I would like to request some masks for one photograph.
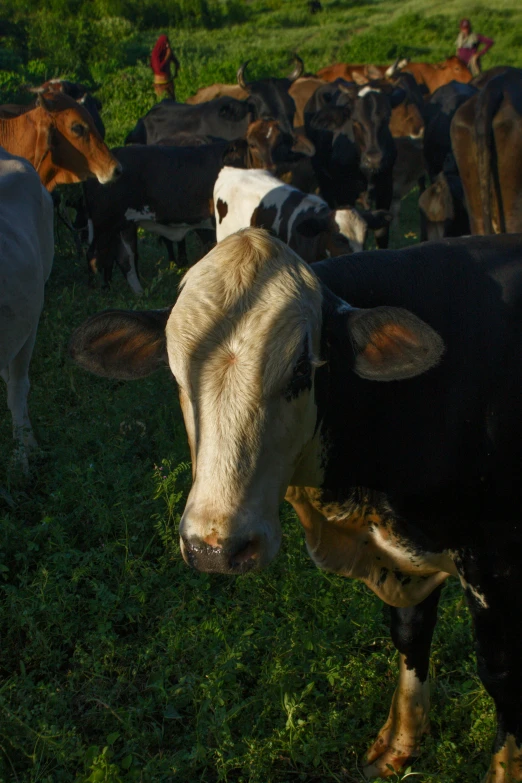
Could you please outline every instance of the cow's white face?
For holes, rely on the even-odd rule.
[[[104,377],[128,379],[146,376],[167,361],[179,384],[182,407],[192,455],[194,481],[180,527],[182,553],[186,561],[200,570],[238,573],[267,564],[277,553],[281,539],[277,509],[289,485],[320,487],[322,482],[314,385],[315,371],[320,362],[321,330],[326,330],[327,343],[335,345],[335,361],[328,371],[333,380],[338,362],[344,372],[344,361],[354,373],[370,381],[395,381],[415,377],[438,362],[443,351],[442,339],[426,324],[407,310],[383,306],[358,311],[336,297],[292,250],[263,230],[250,228],[228,237],[186,274],[178,301],[171,311],[108,311],[92,316],[73,333],[69,348],[71,356],[83,367]],[[346,263],[341,259],[332,259],[332,264]]]
[[[310,269],[288,247],[261,231],[250,230],[229,236],[187,274],[178,300],[170,316],[166,330],[169,365],[179,384],[182,408],[192,453],[194,481],[180,527],[182,553],[186,561],[206,571],[239,572],[268,563],[277,554],[281,538],[278,509],[300,458],[313,437],[317,417],[313,391],[314,374],[319,358],[322,295],[319,282]]]

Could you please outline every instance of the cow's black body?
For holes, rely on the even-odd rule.
[[[139,119],[135,127],[125,139],[125,144],[142,144],[153,145],[164,139],[173,137],[181,133],[197,136],[211,136],[227,140],[235,140],[245,136],[250,119],[248,103],[224,96],[211,101],[195,105],[182,104],[170,99],[163,100],[152,107],[145,117]]]
[[[334,294],[358,307],[397,305],[409,309],[435,328],[443,338],[447,349],[439,366],[412,380],[378,384],[356,378],[348,365],[344,344],[337,347],[335,331],[327,336],[328,365],[318,371],[316,380],[319,415],[331,449],[327,459],[323,492],[327,500],[343,501],[358,485],[384,493],[399,522],[401,532],[415,551],[456,551],[459,570],[466,582],[483,594],[487,608],[468,593],[477,635],[480,677],[496,704],[500,722],[495,749],[501,748],[508,732],[522,745],[522,643],[520,601],[522,583],[522,235],[429,243],[399,251],[371,252],[320,262],[313,269]],[[430,638],[435,616],[431,597],[416,610],[415,633],[424,625],[423,641],[405,647],[423,680],[427,664],[426,635]],[[410,610],[392,609],[395,624],[402,623]]]
[[[453,81],[435,90],[425,107],[426,123],[424,137],[424,152],[427,168],[431,181],[443,170],[447,156],[452,152],[450,133],[451,122],[457,109],[471,97],[477,93],[477,88],[471,85]]]
[[[161,224],[197,224],[210,218],[212,212],[211,205],[215,181],[222,166],[229,144],[226,140],[196,147],[176,147],[145,145],[117,148],[112,151],[122,165],[123,171],[119,180],[107,186],[101,186],[95,179],[85,182],[85,197],[88,215],[92,221],[98,267],[103,271],[105,283],[110,283],[114,261],[120,265],[125,276],[129,273],[127,254],[121,252],[121,241],[120,232],[124,231],[125,240],[131,246],[133,255],[137,259],[136,223],[128,221],[125,216],[128,209],[144,212],[145,208],[154,215],[154,222]]]

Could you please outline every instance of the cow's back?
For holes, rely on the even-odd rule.
[[[470,489],[460,496],[471,503],[476,489],[481,487],[481,481],[494,483],[499,493],[519,493],[510,484],[516,464],[522,468],[522,411],[518,402],[522,380],[522,235],[462,238],[425,243],[398,251],[373,251],[321,261],[313,267],[318,276],[333,292],[354,307],[394,306],[408,309],[434,328],[444,341],[445,349],[440,365],[410,381],[391,384],[364,381],[354,376],[348,355],[339,353],[332,361],[330,371],[335,377],[336,399],[323,404],[326,427],[333,431],[339,444],[349,444],[349,456],[338,455],[341,465],[359,486],[382,487],[405,498],[412,493],[427,497],[433,491],[447,503],[446,489],[451,497],[451,483],[457,481]],[[353,425],[352,410],[372,424],[362,434]],[[332,478],[333,484],[341,486],[344,480],[341,475]],[[379,473],[376,477],[375,454],[379,454]],[[333,471],[337,461],[331,461]]]

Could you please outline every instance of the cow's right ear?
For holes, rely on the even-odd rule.
[[[73,360],[83,368],[99,376],[115,379],[130,380],[147,376],[168,362],[166,346],[165,327],[172,308],[161,310],[137,311],[109,310],[95,315],[86,320],[72,335],[69,345],[69,354]]]

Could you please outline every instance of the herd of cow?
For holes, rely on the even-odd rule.
[[[185,274],[176,303],[160,311],[108,311],[92,316],[72,334],[69,353],[79,365],[103,377],[138,379],[166,364],[177,380],[193,465],[193,484],[180,525],[181,551],[186,562],[198,570],[237,574],[266,566],[276,555],[281,541],[278,508],[284,498],[292,504],[304,529],[309,554],[320,567],[361,580],[391,607],[391,631],[400,659],[399,681],[387,720],[368,754],[367,776],[392,777],[418,749],[429,727],[429,655],[441,586],[450,574],[461,579],[474,621],[480,677],[497,707],[497,734],[485,783],[522,782],[522,481],[522,69],[500,67],[474,78],[456,57],[438,65],[398,62],[391,66],[335,65],[306,77],[299,57],[289,77],[247,81],[247,63],[238,70],[237,85],[214,85],[199,91],[185,105],[164,99],[139,121],[122,148],[106,149],[98,103],[79,86],[58,80],[44,85],[32,107],[0,106],[0,273],[0,371],[5,381],[19,456],[24,465],[34,441],[27,408],[28,370],[53,254],[52,190],[57,184],[85,181],[77,215],[89,234],[89,268],[100,268],[108,284],[115,260],[135,292],[141,292],[137,262],[137,228],[145,228],[178,245],[180,255],[188,231],[210,231],[219,243]],[[428,176],[429,185],[419,197],[422,237],[438,240],[396,251],[386,250],[391,220],[397,217],[402,197]],[[374,230],[378,250],[362,252],[368,228]]]

